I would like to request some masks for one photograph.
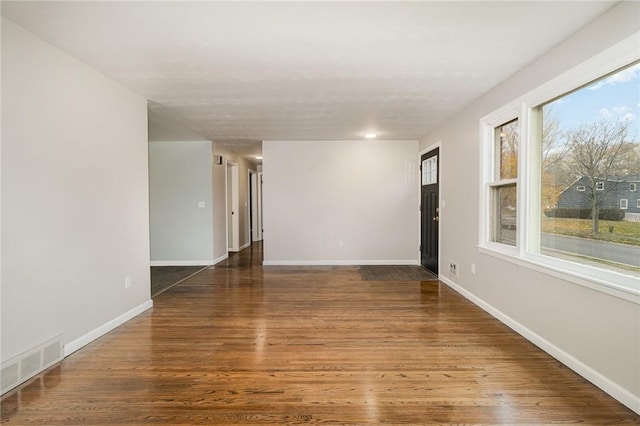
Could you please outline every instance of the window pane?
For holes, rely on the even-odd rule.
[[[541,253],[548,255],[640,276],[640,206],[627,200],[636,197],[633,191],[640,180],[640,140],[637,114],[640,103],[640,64],[635,64],[542,106],[541,227]]]
[[[436,155],[422,161],[422,185],[426,185],[435,184],[438,182],[438,156]]]
[[[517,119],[496,128],[495,131],[495,138],[500,155],[499,162],[499,180],[512,179],[517,178],[518,150],[518,121]]]
[[[516,245],[516,216],[517,210],[516,199],[516,185],[507,185],[494,188],[494,202],[495,212],[494,235],[494,241],[511,245]]]

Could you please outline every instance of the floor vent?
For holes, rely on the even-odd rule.
[[[24,382],[53,365],[62,360],[63,356],[63,350],[61,336],[58,336],[39,345],[38,346],[15,357],[2,364],[0,368],[0,383],[1,389],[0,393],[3,394]]]

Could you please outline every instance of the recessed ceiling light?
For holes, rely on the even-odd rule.
[[[369,139],[373,139],[377,137],[377,134],[375,133],[367,133],[365,136],[365,138]]]

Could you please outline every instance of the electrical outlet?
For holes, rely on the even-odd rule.
[[[476,272],[476,267],[475,263],[471,263],[471,270],[472,274],[475,274]]]
[[[450,261],[449,264],[449,273],[455,277],[458,277],[458,266],[456,262],[452,261]]]
[[[131,276],[127,275],[124,279],[124,288],[127,289],[131,287]]]

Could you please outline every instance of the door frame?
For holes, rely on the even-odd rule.
[[[421,195],[422,177],[420,169],[422,156],[436,149],[439,149],[438,170],[438,199],[439,213],[438,236],[438,267],[439,275],[442,275],[441,249],[442,239],[442,232],[443,210],[445,209],[444,200],[442,199],[441,182],[442,155],[443,153],[441,141],[439,141],[434,144],[420,151],[417,156],[419,174],[417,191],[418,191],[418,243],[418,250],[417,259],[418,265],[422,264],[420,244],[421,244],[422,226],[422,215],[420,210],[422,199]]]
[[[259,172],[249,169],[248,172],[248,194],[249,204],[248,208],[249,228],[251,231],[251,241],[254,242],[262,240],[260,229],[261,224],[260,217],[261,212],[259,183],[261,176]]]
[[[258,215],[257,219],[258,229],[257,235],[258,241],[263,241],[263,201],[262,192],[263,174],[260,170],[257,173],[257,199]]]
[[[238,164],[225,160],[225,191],[226,215],[227,253],[239,251],[239,187],[238,189],[239,171]],[[229,194],[229,170],[231,170],[231,194]],[[231,210],[235,213],[229,216],[229,204],[231,204]],[[232,236],[229,235],[229,225],[231,222]]]

